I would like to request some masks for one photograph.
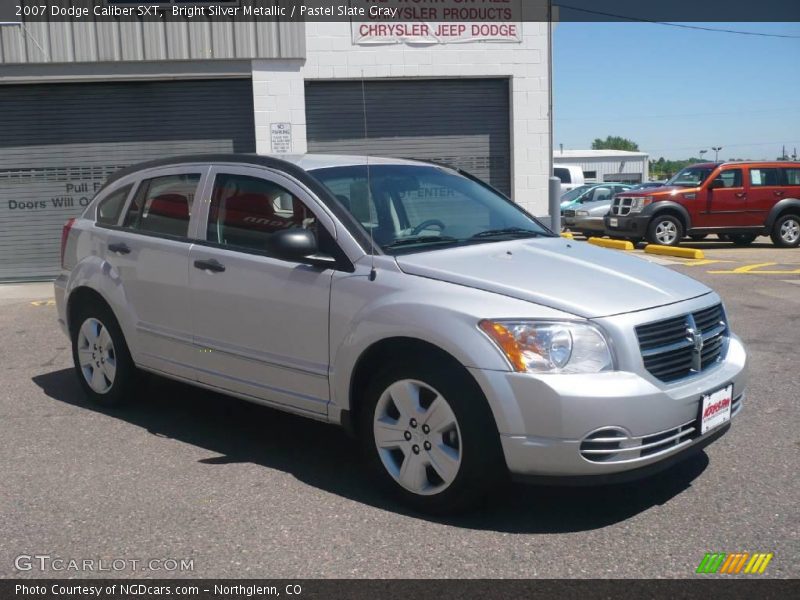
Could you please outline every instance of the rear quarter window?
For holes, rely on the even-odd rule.
[[[128,185],[113,192],[98,203],[96,213],[96,222],[100,224],[109,225],[117,225],[126,200],[130,192],[132,185]]]
[[[800,168],[793,168],[789,169],[785,169],[785,184],[791,186],[800,186]]]

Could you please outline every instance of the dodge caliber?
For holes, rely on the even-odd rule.
[[[558,237],[500,192],[467,173],[445,166],[398,159],[313,155],[273,157],[230,154],[177,157],[126,168],[111,176],[81,216],[64,225],[61,247],[62,271],[55,284],[59,323],[70,338],[77,376],[89,400],[108,407],[136,399],[137,371],[149,372],[344,427],[359,438],[376,479],[418,510],[451,512],[475,503],[507,476],[536,482],[599,483],[644,477],[692,454],[724,434],[743,405],[746,384],[744,347],[732,332],[720,297],[701,283],[649,262]]]

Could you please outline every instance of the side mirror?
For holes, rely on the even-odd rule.
[[[310,231],[300,228],[293,228],[280,230],[272,234],[267,242],[267,250],[278,258],[295,262],[300,262],[328,268],[336,265],[336,260],[332,257],[318,254],[318,245],[315,235]]]
[[[725,186],[724,180],[720,178],[716,178],[709,183],[708,188],[709,191],[720,188],[724,188]]]

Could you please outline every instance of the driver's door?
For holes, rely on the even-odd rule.
[[[267,240],[274,231],[296,227],[313,230],[320,239],[335,230],[331,219],[301,188],[282,175],[245,167],[218,167],[213,169],[204,192],[205,230],[198,235],[205,238],[194,245],[189,256],[189,274],[195,343],[199,348],[196,359],[199,382],[308,413],[326,413],[329,398],[328,377],[328,334],[329,304],[332,270],[274,258],[267,250]]]
[[[727,227],[744,226],[748,225],[747,218],[747,191],[744,185],[743,172],[741,168],[730,168],[721,171],[710,181],[706,185],[706,193],[705,212],[697,215],[694,220],[697,227],[715,227],[723,226]],[[704,192],[697,193],[698,200]],[[711,182],[715,182],[715,186],[711,189]]]

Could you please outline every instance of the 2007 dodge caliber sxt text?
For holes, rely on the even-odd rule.
[[[537,481],[602,482],[646,476],[705,446],[724,433],[743,405],[746,351],[730,330],[720,297],[701,283],[645,261],[557,237],[506,197],[471,175],[443,166],[397,159],[312,155],[277,158],[245,155],[200,155],[156,161],[125,169],[112,176],[80,217],[65,224],[62,239],[62,272],[55,284],[59,320],[71,339],[76,370],[89,399],[107,406],[132,398],[137,368],[350,428],[362,440],[369,464],[383,483],[418,509],[445,513],[473,504],[506,475]]]

